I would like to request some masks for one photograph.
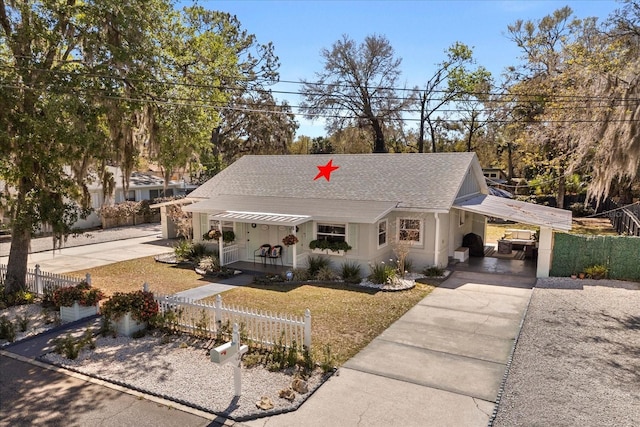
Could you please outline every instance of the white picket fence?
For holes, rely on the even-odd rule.
[[[239,260],[239,250],[238,245],[231,245],[227,246],[224,246],[222,252],[221,261],[221,265],[226,265],[230,264]]]
[[[27,269],[25,280],[27,290],[41,297],[45,295],[45,293],[52,292],[57,288],[76,285],[84,280],[91,285],[91,277],[88,272],[84,278],[75,277],[66,275],[45,272],[41,271],[39,265],[37,265],[32,269]],[[4,283],[7,272],[7,265],[0,264],[0,282]]]
[[[162,314],[171,311],[176,314],[176,328],[185,332],[214,337],[220,332],[228,332],[230,336],[234,322],[240,325],[242,338],[269,348],[275,345],[284,345],[288,347],[299,347],[303,344],[307,349],[311,349],[311,314],[308,308],[303,317],[276,314],[232,306],[223,304],[221,295],[217,295],[215,303],[210,303],[200,300],[183,299],[175,296],[154,294],[154,299],[159,305],[159,309]]]

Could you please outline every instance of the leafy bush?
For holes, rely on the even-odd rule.
[[[159,307],[151,292],[139,291],[125,293],[117,292],[104,303],[101,310],[104,318],[110,321],[119,319],[129,311],[133,320],[140,322],[146,322],[154,318],[159,313]]]
[[[180,240],[174,247],[174,253],[178,261],[186,261],[190,259],[192,251],[193,244],[187,240]]]
[[[376,284],[385,284],[391,282],[397,275],[397,269],[393,266],[382,262],[371,266],[371,273],[369,277],[368,277],[370,281]]]
[[[320,270],[325,267],[331,267],[331,262],[328,257],[316,256],[308,256],[308,269],[309,278],[315,278]]]
[[[92,349],[95,349],[95,344],[91,330],[86,330],[82,337],[76,338],[69,334],[65,337],[59,337],[54,340],[54,351],[59,354],[63,354],[67,359],[76,360],[80,351],[87,346]]]
[[[53,291],[53,302],[56,307],[67,306],[73,306],[74,302],[78,302],[79,305],[88,307],[91,306],[95,306],[100,300],[104,298],[104,294],[98,288],[92,288],[90,284],[84,281],[74,286],[62,287]]]
[[[339,241],[333,242],[323,239],[317,240],[312,240],[309,244],[310,249],[330,250],[336,252],[340,250],[345,251],[351,250],[352,248],[347,242],[343,241]]]
[[[349,283],[353,283],[355,284],[360,283],[361,279],[361,269],[359,264],[355,262],[346,262],[341,265],[341,276],[343,280]]]
[[[592,266],[588,267],[585,268],[585,272],[587,276],[593,279],[602,279],[606,278],[608,273],[608,269],[605,265],[597,264]]]
[[[3,339],[13,343],[16,337],[16,329],[14,324],[5,316],[0,316],[0,339]]]

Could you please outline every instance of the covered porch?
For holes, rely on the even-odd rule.
[[[539,227],[539,236],[537,244],[537,250],[536,277],[548,277],[550,272],[553,244],[553,230],[570,231],[572,223],[572,215],[570,211],[504,198],[483,194],[464,200],[455,201],[454,207],[465,211],[484,215],[488,217],[494,217],[521,223],[533,225]],[[518,260],[512,260],[516,262],[523,262]],[[503,262],[501,266],[507,264]]]

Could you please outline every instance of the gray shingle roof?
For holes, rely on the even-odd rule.
[[[190,198],[208,199],[223,195],[272,197],[337,201],[343,200],[362,201],[395,202],[399,207],[439,210],[448,210],[452,205],[467,173],[474,164],[479,170],[479,165],[474,153],[416,153],[409,154],[302,155],[244,156],[191,193]],[[319,166],[324,165],[333,158],[333,166],[340,166],[332,174],[329,183],[323,178],[314,181]]]

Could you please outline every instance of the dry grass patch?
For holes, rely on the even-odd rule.
[[[329,345],[334,364],[341,365],[355,354],[433,290],[433,286],[418,283],[412,290],[397,292],[386,292],[350,287],[341,284],[307,285],[284,285],[255,286],[236,288],[222,294],[224,303],[278,313],[303,316],[306,308],[310,309],[312,317],[312,353],[315,361],[323,361],[323,350]]]
[[[598,218],[574,218],[572,224],[571,234],[588,235],[617,235],[617,232],[612,228],[611,223],[608,219]],[[499,224],[491,223],[487,224],[485,240],[486,243],[495,243],[504,236],[506,229],[538,230],[539,227],[521,223],[507,224]]]
[[[148,283],[152,291],[164,294],[170,294],[205,285],[209,281],[203,281],[202,277],[190,268],[156,262],[153,256],[151,256],[88,269],[74,272],[69,274],[76,276],[83,276],[87,273],[91,273],[92,286],[99,288],[109,296],[116,292],[126,292],[141,290],[144,282]]]

